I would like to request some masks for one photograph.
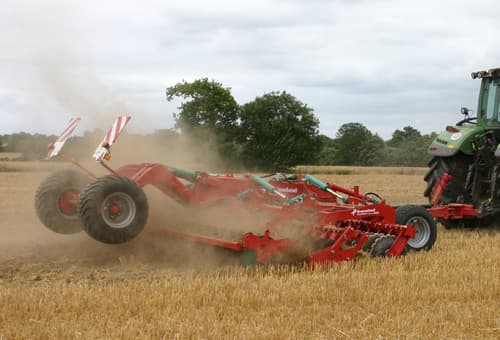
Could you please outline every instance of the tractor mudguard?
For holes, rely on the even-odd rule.
[[[482,127],[465,125],[463,126],[454,126],[456,132],[446,130],[440,133],[431,144],[428,149],[428,154],[432,156],[447,157],[455,155],[459,151],[467,155],[472,155],[474,151],[472,146],[472,142],[476,136],[484,132],[486,130]]]

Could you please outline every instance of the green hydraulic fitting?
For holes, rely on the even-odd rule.
[[[304,200],[307,195],[305,194],[301,194],[299,195],[298,195],[294,197],[287,201],[291,205],[293,205]]]
[[[272,185],[268,182],[260,177],[254,175],[253,177],[252,175],[252,180],[257,184],[264,188],[265,189],[270,192],[276,192],[277,190],[277,188]]]
[[[254,191],[251,189],[247,189],[240,192],[236,195],[236,199],[243,201],[244,200]]]
[[[308,183],[312,184],[320,189],[324,191],[327,191],[328,187],[327,184],[324,183],[318,179],[310,175],[305,175],[304,178],[304,180]]]
[[[198,173],[195,171],[186,170],[173,167],[169,167],[169,170],[177,177],[179,177],[189,181],[194,182],[198,179]]]

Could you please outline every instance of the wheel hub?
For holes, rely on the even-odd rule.
[[[408,241],[408,245],[414,248],[421,248],[425,246],[431,236],[431,228],[428,222],[424,217],[419,216],[415,216],[409,220],[407,224],[415,227],[416,231],[415,237]]]
[[[122,192],[117,192],[109,195],[104,199],[101,208],[102,216],[107,225],[111,226],[110,227],[119,229],[128,227],[134,219],[136,215],[136,205],[132,197],[126,193]]]
[[[62,214],[69,217],[74,216],[76,215],[78,198],[79,194],[78,191],[73,190],[70,190],[63,192],[60,196],[58,200],[58,208],[61,213]]]

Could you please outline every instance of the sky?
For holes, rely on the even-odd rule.
[[[82,129],[107,128],[117,115],[130,114],[133,118],[129,127],[133,132],[146,133],[175,126],[173,114],[181,102],[166,102],[165,89],[183,80],[190,81],[207,76],[229,87],[238,103],[243,104],[271,91],[286,91],[313,109],[320,122],[320,133],[333,137],[342,123],[359,122],[385,139],[389,139],[393,131],[410,125],[425,133],[442,130],[446,125],[460,120],[460,107],[476,109],[479,81],[470,79],[470,72],[500,66],[500,50],[496,41],[500,32],[500,7],[496,1],[446,1],[282,0],[224,1],[220,0],[140,1],[3,0],[0,10],[0,135],[22,131],[58,134],[71,116],[82,116]]]

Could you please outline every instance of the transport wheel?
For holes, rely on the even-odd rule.
[[[83,225],[84,230],[93,238],[104,243],[113,244],[117,244],[126,242],[134,238],[143,230],[147,220],[148,214],[148,202],[143,190],[139,185],[127,177],[110,175],[99,178],[90,184],[82,191],[78,204],[78,209]]]
[[[376,239],[373,243],[370,251],[370,255],[373,257],[385,257],[387,254],[387,252],[391,247],[394,241],[394,236],[389,235],[385,235]]]
[[[405,206],[401,206],[396,209],[396,223],[402,225],[410,225],[416,228],[416,232],[415,237],[409,240],[407,246],[411,250],[419,251],[424,250],[430,250],[433,246],[436,240],[437,234],[437,226],[431,214],[422,206],[410,205]]]
[[[79,193],[89,180],[82,173],[72,170],[63,170],[50,175],[43,180],[37,189],[35,195],[35,210],[41,222],[49,229],[57,233],[64,234],[72,234],[80,232],[83,228],[77,212],[77,205]]]

